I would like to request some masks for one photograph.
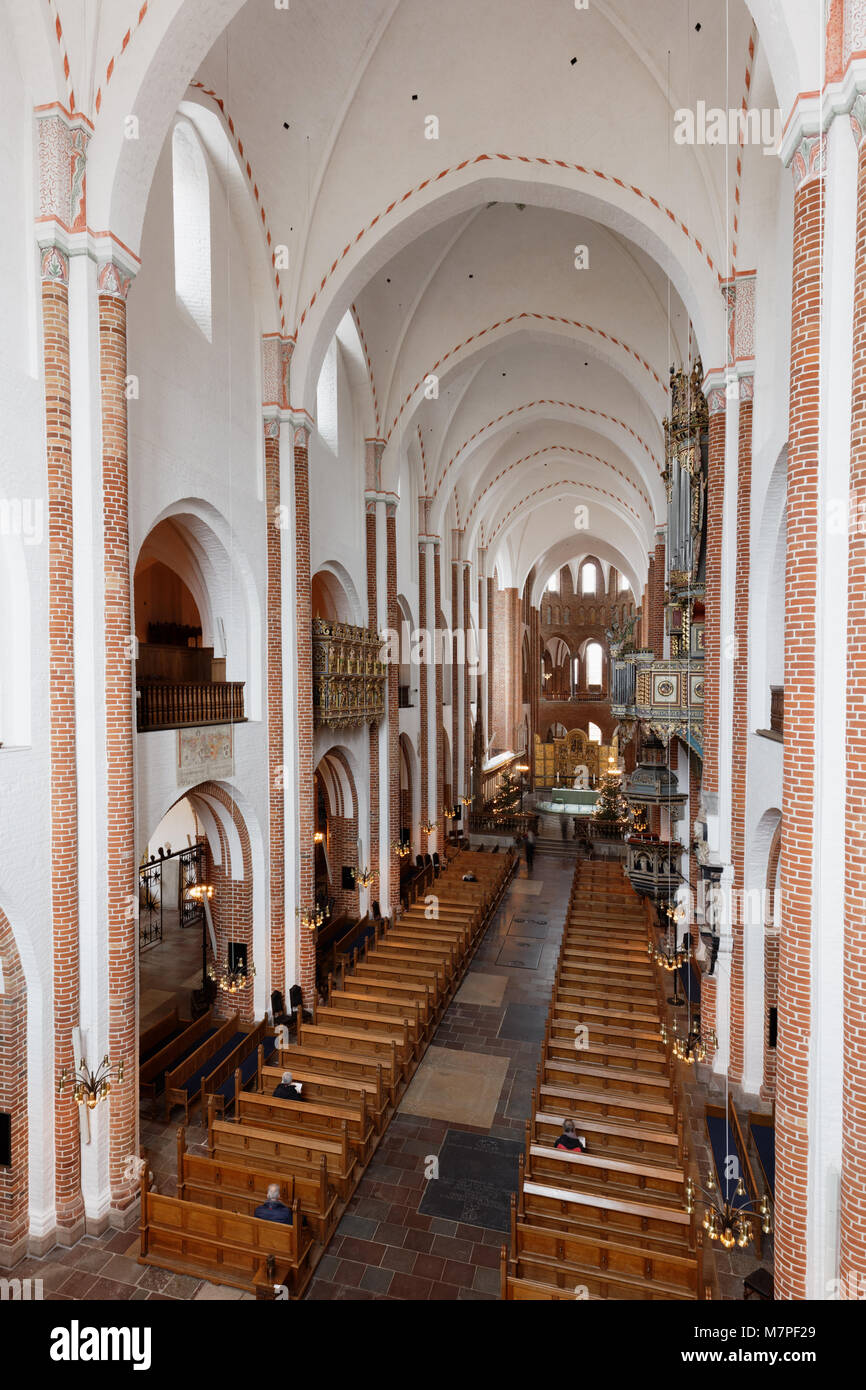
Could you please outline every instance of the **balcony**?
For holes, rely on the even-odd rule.
[[[315,618],[312,625],[313,683],[314,718],[316,725],[338,728],[378,723],[384,715],[387,665],[378,658],[383,644],[378,632],[327,619]]]
[[[229,723],[244,722],[244,682],[180,682],[140,681],[137,687],[137,729],[141,732]]]
[[[680,736],[702,756],[704,665],[702,658],[693,656],[647,661],[634,667],[633,699],[625,701],[615,700],[612,706],[613,717],[621,720],[636,719],[646,722],[665,745],[674,736]],[[632,676],[616,671],[617,693],[627,695],[631,693]]]

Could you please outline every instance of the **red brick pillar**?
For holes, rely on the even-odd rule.
[[[806,1298],[809,1058],[811,1025],[811,950],[816,652],[821,307],[821,257],[824,211],[824,139],[804,139],[794,160],[793,288],[788,472],[785,661],[785,736],[783,756],[783,827],[781,861],[781,913],[779,1030],[777,1058],[775,1287],[777,1300]]]
[[[436,724],[435,736],[436,742],[436,796],[435,819],[438,847],[444,847],[446,832],[444,813],[444,792],[445,780],[443,726],[444,683],[441,641],[438,636],[444,629],[443,616],[441,606],[441,566],[440,545],[438,539],[434,544],[434,590],[430,604],[431,610],[435,617],[436,637],[434,641],[435,658]]]
[[[264,424],[267,549],[267,693],[268,715],[269,827],[270,905],[270,969],[272,986],[287,994],[286,964],[285,915],[285,844],[282,625],[282,523],[280,464],[280,423],[278,418],[269,418]]]
[[[0,1110],[11,1117],[12,1143],[11,1165],[0,1168],[0,1269],[10,1268],[25,1254],[29,1225],[28,1200],[29,1182],[28,1165],[27,1024],[27,987],[13,932],[4,914],[0,909],[0,957],[3,967],[3,989],[0,993]],[[77,1106],[75,1106],[76,1136],[77,1143]]]
[[[101,265],[98,273],[105,578],[104,627],[107,764],[106,855],[108,890],[108,934],[109,1050],[112,1062],[124,1061],[128,1079],[112,1091],[110,1103],[110,1177],[112,1210],[125,1210],[137,1197],[137,1182],[123,1176],[128,1157],[138,1154],[137,1098],[135,1080],[137,1065],[137,1004],[136,993],[137,937],[136,916],[129,909],[137,895],[134,813],[133,734],[133,665],[128,503],[127,382],[127,321],[126,300],[130,279],[125,269],[112,260]]]
[[[310,513],[308,447],[310,428],[309,421],[295,414],[293,421],[295,524],[296,644],[298,756],[297,770],[298,788],[298,901],[301,916],[315,907],[314,833],[315,829],[314,800],[311,573],[310,568]],[[299,980],[306,1004],[313,1000],[315,992],[315,934],[299,923]]]
[[[486,581],[487,654],[487,716],[486,735],[488,748],[493,737],[495,715],[494,710],[494,669],[495,633],[495,596],[494,581],[492,577],[488,577]]]
[[[429,730],[429,690],[428,643],[432,644],[429,636],[432,626],[428,613],[427,544],[419,537],[418,555],[419,597],[418,623],[420,631],[429,635],[414,644],[420,658],[419,675],[419,733],[420,743],[419,852],[425,854],[428,848],[428,836],[423,827],[429,820],[429,750],[428,746]]]
[[[370,816],[369,845],[367,849],[367,866],[376,871],[379,864],[379,796],[380,790],[379,767],[379,731],[377,725],[371,725],[368,732],[369,758],[369,810]],[[371,631],[379,632],[377,600],[376,513],[375,500],[367,499],[365,506],[366,565],[367,574],[368,624]],[[375,883],[371,893],[372,898],[378,900],[379,891]]]
[[[705,636],[703,740],[704,747],[702,793],[717,796],[719,783],[718,754],[721,617],[721,567],[725,472],[726,396],[724,387],[714,387],[706,392],[709,414],[708,474],[707,489]]]
[[[840,1275],[847,1299],[862,1298],[866,1279],[866,1214],[863,1207],[866,1188],[866,932],[866,680],[866,138],[866,104],[862,96],[855,104],[852,120],[858,145],[854,302],[848,574],[847,780],[846,795],[844,964],[843,981],[843,1055]],[[786,678],[785,740],[788,740],[788,687]]]
[[[753,388],[755,379],[750,375],[739,378],[739,414],[736,551],[737,555],[736,596],[734,610],[733,701],[731,780],[731,856],[734,889],[742,892],[745,887],[746,773],[748,754],[748,634],[749,609]],[[729,1076],[732,1081],[741,1082],[743,1075],[745,1035],[744,923],[740,912],[733,912],[731,922],[732,944],[730,990],[730,1035]]]
[[[463,708],[463,765],[462,794],[468,797],[471,779],[470,775],[472,748],[471,686],[470,676],[471,631],[470,564],[464,561],[463,570],[462,620],[464,635]],[[463,807],[461,825],[464,833],[468,833],[468,808]]]
[[[74,1241],[83,1231],[84,1205],[82,1197],[78,1108],[69,1085],[60,1095],[56,1089],[62,1072],[73,1075],[78,1060],[74,1054],[72,1031],[79,1023],[79,963],[78,862],[73,590],[73,530],[68,287],[68,257],[53,246],[42,253],[42,302],[48,519],[49,627],[49,684],[52,908],[53,912],[55,1073],[54,1078],[55,1168],[56,1221],[63,1243]]]
[[[399,840],[401,824],[400,787],[399,700],[399,666],[395,660],[388,665],[387,692],[388,750],[389,862],[389,914],[393,914],[400,902],[400,858],[393,847]],[[387,599],[388,628],[395,633],[399,633],[401,617],[397,601],[396,512],[396,502],[390,500],[385,503],[386,518],[385,525]]]
[[[462,687],[459,658],[460,607],[462,592],[459,577],[459,564],[452,559],[451,572],[451,754],[451,791],[452,807],[456,800],[459,792]],[[462,533],[454,531],[455,545],[459,543],[456,539]],[[450,827],[454,828],[453,820]]]

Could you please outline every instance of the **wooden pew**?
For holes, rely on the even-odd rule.
[[[381,1085],[381,1077],[377,1091],[375,1081],[336,1076],[299,1067],[292,1071],[293,1079],[302,1084],[304,1099],[328,1104],[339,1103],[358,1107],[363,1096],[367,1116],[376,1133],[381,1133],[384,1126],[384,1115],[389,1103],[387,1092]],[[256,1093],[272,1096],[281,1079],[283,1069],[263,1065],[259,1070]]]
[[[252,1029],[230,1054],[202,1079],[199,1102],[201,1106],[202,1120],[205,1117],[209,1095],[217,1095],[217,1108],[223,1110],[223,1097],[218,1094],[224,1083],[234,1076],[239,1067],[249,1064],[246,1069],[251,1070],[258,1047],[263,1043],[266,1037],[273,1038],[273,1031],[265,1018]],[[268,1045],[273,1050],[273,1041]]]
[[[154,1100],[165,1073],[173,1066],[177,1065],[194,1047],[215,1031],[220,1022],[214,1018],[212,1011],[208,1012],[185,1028],[183,1032],[169,1041],[141,1065],[139,1076],[140,1094]]]
[[[306,1072],[325,1074],[338,1084],[346,1084],[350,1081],[363,1081],[368,1099],[368,1108],[378,1111],[388,1104],[394,1104],[396,1081],[390,1070],[376,1057],[364,1057],[320,1047],[294,1045],[279,1051],[276,1060],[281,1069],[289,1069],[298,1080],[303,1081]]]
[[[240,1161],[232,1162],[190,1153],[186,1148],[184,1128],[180,1128],[178,1134],[178,1198],[251,1216],[255,1208],[266,1200],[268,1187],[277,1182],[280,1188],[280,1199],[289,1207],[296,1201],[315,1239],[323,1244],[327,1243],[336,1226],[337,1193],[328,1183],[326,1158],[322,1156],[317,1174],[275,1174]]]
[[[421,1052],[429,1039],[431,1018],[426,999],[423,1003],[416,997],[411,1003],[377,995],[360,987],[353,987],[351,977],[345,989],[333,989],[329,997],[329,1005],[343,1012],[358,1013],[390,1020],[405,1020],[408,1026],[410,1039],[415,1043],[416,1055],[420,1057]]]
[[[164,1105],[166,1122],[169,1118],[174,1104],[184,1105],[185,1123],[189,1122],[189,1106],[198,1100],[201,1089],[188,1090],[188,1084],[210,1059],[214,1058],[236,1033],[240,1031],[239,1015],[235,1013],[232,1017],[225,1021],[216,1031],[179,1065],[165,1075]]]
[[[165,1013],[146,1029],[141,1032],[139,1038],[139,1058],[142,1065],[153,1055],[189,1026],[189,1020],[179,1021],[177,1006]]]
[[[163,1196],[149,1189],[146,1173],[142,1180],[140,1262],[254,1292],[257,1299],[274,1299],[275,1286],[284,1285],[295,1298],[300,1297],[309,1279],[309,1256],[313,1242],[311,1233],[301,1225],[299,1204],[295,1200],[292,1225],[284,1225],[177,1198]],[[274,1274],[268,1275],[268,1257],[274,1259]]]
[[[383,1034],[365,1030],[331,1027],[305,1023],[302,1027],[299,1020],[298,1039],[300,1047],[313,1046],[350,1057],[357,1054],[369,1062],[377,1061],[382,1065],[384,1074],[396,1085],[402,1078],[404,1069],[397,1044],[394,1039]]]
[[[263,1126],[254,1126],[211,1119],[209,1113],[208,1134],[209,1156],[216,1159],[243,1160],[259,1168],[266,1167],[276,1173],[299,1173],[310,1176],[318,1171],[323,1155],[327,1164],[328,1181],[343,1199],[347,1199],[354,1185],[357,1156],[349,1140],[347,1130],[325,1134],[307,1132],[294,1135]]]
[[[235,1117],[239,1122],[261,1128],[273,1128],[290,1133],[294,1136],[324,1134],[346,1134],[361,1163],[366,1164],[375,1135],[374,1128],[367,1114],[365,1092],[355,1101],[344,1102],[324,1101],[310,1097],[293,1101],[258,1092],[240,1091],[237,1095],[235,1105]]]
[[[704,1289],[702,1231],[697,1232],[697,1246],[694,1254],[684,1254],[662,1249],[650,1250],[583,1232],[553,1230],[518,1221],[512,1200],[511,1270],[517,1275],[562,1288],[582,1287],[602,1298],[639,1299],[702,1299]]]
[[[529,1180],[560,1186],[576,1186],[589,1193],[603,1192],[627,1201],[644,1196],[659,1205],[684,1204],[686,1174],[683,1169],[661,1160],[653,1162],[644,1158],[639,1161],[611,1157],[603,1153],[558,1150],[535,1142],[527,1142],[526,1171]]]
[[[563,1118],[573,1119],[577,1131],[585,1137],[588,1151],[598,1155],[623,1158],[636,1158],[645,1157],[650,1160],[660,1160],[683,1166],[682,1132],[673,1132],[667,1129],[652,1129],[647,1126],[619,1124],[585,1116],[578,1108],[571,1112],[564,1108],[558,1113],[538,1110],[533,1091],[533,1115],[531,1119],[533,1142],[552,1148],[562,1131]]]
[[[697,1231],[694,1222],[681,1205],[662,1206],[640,1199],[628,1201],[612,1196],[575,1190],[550,1183],[526,1179],[518,1191],[518,1212],[520,1219],[538,1225],[598,1234],[633,1245],[684,1251],[695,1248]]]

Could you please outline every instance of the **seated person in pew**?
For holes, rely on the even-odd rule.
[[[272,1184],[268,1187],[266,1201],[255,1208],[253,1214],[255,1218],[288,1225],[292,1225],[292,1209],[280,1200],[280,1189],[278,1184]]]
[[[564,1119],[563,1124],[563,1131],[556,1142],[554,1148],[572,1151],[586,1152],[586,1146],[585,1137],[576,1135],[574,1123],[571,1119]]]
[[[291,1071],[283,1071],[281,1082],[277,1086],[273,1094],[275,1098],[287,1099],[295,1101],[303,1100],[301,1083],[297,1083],[293,1082]]]

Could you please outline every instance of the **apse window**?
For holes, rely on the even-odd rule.
[[[602,674],[603,658],[602,649],[599,643],[593,642],[587,646],[585,657],[586,683],[588,687],[601,686],[602,682]]]
[[[582,567],[581,576],[581,593],[584,595],[595,595],[596,591],[596,573],[594,565],[587,563]]]
[[[630,586],[628,578],[624,574],[620,574],[619,577],[618,592],[622,593],[628,590]]]
[[[211,241],[209,181],[204,153],[190,124],[182,121],[175,126],[172,141],[175,283],[177,301],[182,304],[208,341],[212,342]]]
[[[588,726],[588,737],[589,741],[597,744],[601,744],[601,730],[595,723],[590,722]]]

